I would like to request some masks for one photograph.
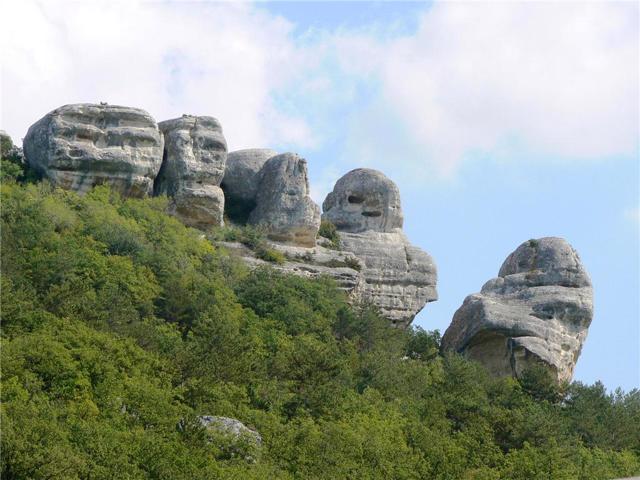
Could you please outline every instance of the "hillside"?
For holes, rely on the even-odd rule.
[[[168,479],[249,478],[308,479],[605,479],[640,474],[640,391],[608,393],[602,384],[556,384],[545,369],[529,369],[520,379],[491,377],[483,367],[456,354],[439,354],[440,334],[415,328],[393,329],[370,305],[352,305],[329,277],[310,280],[278,272],[267,265],[253,270],[210,240],[224,238],[229,232],[214,226],[204,234],[166,214],[167,198],[124,199],[105,186],[96,187],[82,195],[22,178],[18,164],[2,162],[2,478],[11,479]],[[227,416],[260,433],[260,443],[204,428],[201,416]]]

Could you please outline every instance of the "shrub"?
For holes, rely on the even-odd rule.
[[[341,246],[339,234],[335,225],[331,222],[327,220],[322,220],[320,226],[318,233],[318,236],[328,239],[330,241],[328,247],[336,250],[340,250]]]

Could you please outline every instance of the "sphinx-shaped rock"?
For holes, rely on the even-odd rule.
[[[152,193],[154,180],[160,168],[162,160],[163,139],[153,118],[144,110],[129,107],[101,104],[75,104],[63,106],[49,113],[29,128],[23,143],[27,163],[41,175],[49,179],[54,185],[84,193],[97,184],[106,183],[124,196],[141,197]]]
[[[252,211],[249,217],[249,224],[261,226],[266,229],[268,235],[272,240],[288,244],[310,247],[316,246],[316,237],[320,223],[320,209],[309,196],[309,186],[306,160],[294,153],[284,153],[270,158],[264,165],[260,172],[260,181],[256,198],[256,206]]]
[[[461,352],[485,365],[494,376],[518,376],[532,364],[539,363],[546,365],[559,381],[571,380],[574,368],[581,351],[593,314],[591,281],[577,253],[564,239],[552,237],[526,241],[509,255],[500,269],[498,277],[487,282],[479,293],[468,296],[455,314],[452,322],[442,338],[442,349]]]
[[[412,245],[401,230],[403,220],[398,187],[381,172],[370,169],[355,169],[339,179],[323,204],[323,219],[333,222],[338,230],[342,247],[345,251],[352,252],[364,265],[362,272],[364,279],[361,296],[361,300],[371,303],[379,308],[382,315],[390,320],[395,326],[404,327],[409,325],[417,313],[429,302],[437,300],[437,273],[434,261],[427,253]]]
[[[161,122],[159,127],[164,136],[164,153],[162,167],[155,182],[154,191],[156,195],[165,194],[171,197],[170,211],[188,226],[204,229],[211,226],[222,226],[225,200],[220,184],[224,174],[227,155],[227,147],[220,123],[214,117],[183,115],[182,117]]]

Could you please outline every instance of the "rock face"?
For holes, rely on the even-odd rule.
[[[407,327],[419,311],[429,302],[437,300],[437,271],[433,259],[424,251],[411,245],[401,229],[403,221],[399,192],[397,186],[381,172],[370,169],[355,169],[339,179],[323,204],[323,219],[336,224],[343,249],[354,254],[364,265],[362,272],[364,282],[360,299],[371,303],[379,308],[383,316],[389,319],[394,326]]]
[[[443,336],[441,348],[465,353],[469,357],[482,363],[496,376],[517,376],[534,363],[546,364],[559,381],[570,380],[592,319],[593,311],[591,281],[577,253],[564,239],[552,237],[526,241],[509,255],[500,269],[498,277],[487,282],[479,293],[468,296],[455,314],[452,323]]]
[[[256,207],[252,211],[249,217],[250,224],[264,227],[272,240],[288,244],[310,247],[316,246],[316,237],[320,223],[320,211],[309,195],[309,185],[306,160],[294,153],[285,153],[270,158],[264,165],[260,172],[261,177],[256,198]]]
[[[281,244],[272,242],[269,247],[283,254],[287,260],[282,264],[275,264],[259,259],[251,249],[238,242],[217,242],[218,246],[225,248],[235,255],[241,257],[245,263],[251,267],[255,267],[267,265],[282,272],[312,279],[318,278],[322,276],[328,276],[334,279],[338,288],[345,292],[352,300],[360,301],[364,286],[364,278],[361,272],[364,264],[351,252],[333,250],[317,245],[312,248]]]
[[[160,168],[162,160],[163,139],[153,118],[144,110],[127,107],[102,104],[74,104],[61,107],[49,113],[29,128],[23,144],[26,160],[38,173],[49,179],[54,185],[84,193],[97,184],[108,183],[115,190],[126,196],[141,197],[152,193],[154,180]]]
[[[154,194],[165,194],[172,198],[170,210],[187,225],[203,229],[212,226],[219,226],[223,224],[224,204],[225,198],[220,186],[225,170],[227,155],[227,147],[220,123],[214,117],[182,115],[182,117],[161,122],[159,127],[164,136],[164,151],[162,167],[155,181]]]
[[[323,203],[323,218],[334,224],[339,231],[357,233],[366,231],[389,232],[402,228],[403,222],[399,191],[396,185],[381,172],[371,169],[360,168],[352,171],[340,178]]]
[[[262,168],[269,158],[278,154],[274,151],[269,149],[246,149],[228,153],[226,168],[221,186],[225,194],[226,207],[227,213],[231,219],[239,223],[245,223],[251,211],[255,208],[257,195],[261,177],[260,173]]]

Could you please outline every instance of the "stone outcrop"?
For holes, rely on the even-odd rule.
[[[411,244],[401,230],[403,222],[399,191],[396,185],[379,171],[368,169],[355,169],[339,179],[323,204],[323,219],[335,224],[339,233],[342,247],[346,251],[350,252],[363,263],[362,274],[364,282],[360,300],[371,303],[379,308],[383,316],[389,319],[394,326],[407,327],[419,311],[429,302],[437,300],[437,271],[433,259],[425,252]]]
[[[251,212],[248,223],[254,225],[263,227],[271,239],[282,243],[310,247],[316,246],[316,238],[320,223],[320,211],[309,195],[309,185],[306,160],[293,153],[284,153],[271,158],[265,163],[260,172],[260,180],[256,200],[256,206]]]
[[[403,222],[399,190],[395,184],[381,172],[372,169],[360,168],[352,171],[340,178],[336,183],[332,192],[330,192],[323,203],[323,219],[330,221],[342,232],[359,233],[364,231],[389,232],[402,228]]]
[[[144,110],[129,107],[101,104],[75,104],[63,106],[49,113],[29,128],[23,143],[27,163],[41,175],[49,179],[54,185],[84,193],[97,184],[106,183],[125,196],[141,197],[152,193],[154,180],[160,168],[162,160],[163,138],[153,118]]]
[[[577,253],[564,239],[552,237],[526,241],[509,255],[501,267],[497,277],[487,282],[479,293],[468,296],[454,315],[452,323],[443,336],[442,349],[462,352],[470,358],[482,363],[496,376],[518,376],[532,364],[539,363],[546,365],[559,381],[570,380],[592,319],[593,311],[591,281]]]
[[[159,127],[164,136],[164,150],[162,166],[155,181],[154,195],[165,194],[171,198],[170,212],[179,218],[187,225],[202,229],[223,224],[225,198],[220,186],[225,170],[227,155],[227,147],[220,123],[214,117],[183,115],[182,117],[161,122]]]
[[[310,248],[282,244],[274,242],[269,242],[268,247],[281,253],[287,261],[281,264],[268,262],[257,257],[254,251],[239,242],[217,242],[218,246],[225,248],[231,253],[242,258],[249,267],[269,266],[284,273],[292,274],[310,279],[314,279],[324,276],[332,277],[335,281],[338,288],[343,291],[353,300],[357,302],[361,300],[362,293],[364,286],[364,278],[361,271],[364,266],[361,260],[356,257],[353,253],[345,251],[338,251],[326,248],[320,245]]]
[[[262,437],[257,431],[248,427],[238,420],[233,418],[218,416],[205,415],[197,417],[201,425],[215,436],[221,434],[227,437],[231,440],[230,444],[222,447],[228,451],[224,452],[231,457],[241,457],[246,461],[252,463],[256,462],[262,446]]]
[[[273,149],[245,149],[228,153],[226,168],[221,186],[224,191],[227,214],[231,220],[240,223],[245,223],[251,211],[255,208],[257,195],[261,177],[260,173],[267,160],[278,154]]]

